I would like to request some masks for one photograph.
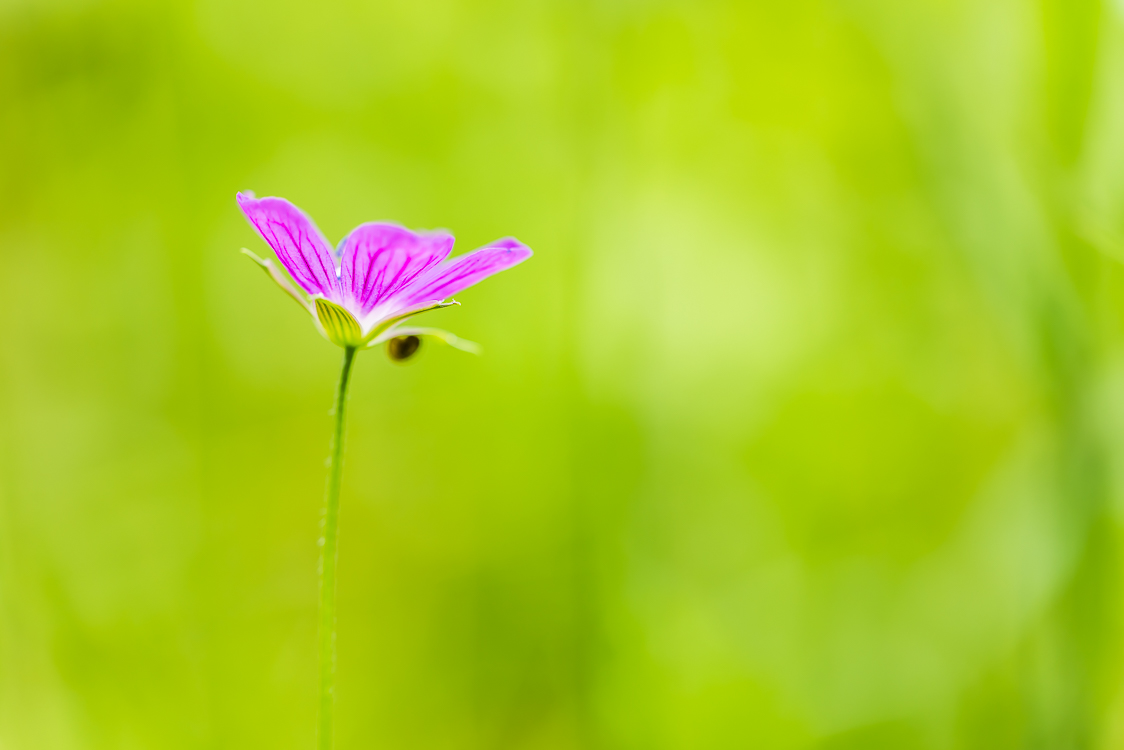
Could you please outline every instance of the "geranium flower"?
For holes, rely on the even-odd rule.
[[[288,274],[283,273],[273,262],[242,249],[309,313],[324,338],[342,347],[370,348],[394,339],[413,338],[413,342],[388,348],[390,354],[414,351],[420,335],[469,351],[477,351],[476,345],[437,328],[406,328],[403,323],[419,313],[456,304],[450,297],[492,275],[520,263],[532,255],[532,250],[513,238],[503,238],[477,250],[449,259],[455,238],[445,231],[415,232],[393,223],[374,222],[361,224],[349,233],[334,251],[311,219],[289,201],[276,197],[255,198],[252,193],[238,193],[237,200],[242,212],[269,246]]]
[[[335,603],[339,505],[344,447],[346,405],[350,375],[357,350],[387,342],[387,354],[398,361],[411,357],[424,335],[473,352],[476,346],[439,329],[406,327],[402,324],[419,313],[455,304],[451,296],[532,256],[531,250],[513,238],[505,238],[464,255],[448,259],[455,239],[444,231],[418,233],[391,223],[369,223],[358,226],[343,239],[335,253],[310,218],[283,198],[237,194],[237,202],[250,223],[273,250],[283,269],[243,248],[309,314],[324,337],[345,349],[335,398],[334,425],[320,541],[319,666],[318,748],[326,750],[333,748],[335,659]]]

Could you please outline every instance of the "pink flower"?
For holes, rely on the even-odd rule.
[[[417,233],[395,224],[374,222],[362,224],[351,231],[334,251],[310,218],[287,200],[275,197],[255,198],[252,193],[239,193],[236,199],[245,216],[277,256],[288,277],[269,260],[264,260],[244,249],[288,293],[309,312],[323,336],[341,347],[369,348],[395,338],[428,335],[472,352],[476,346],[438,329],[405,328],[400,324],[418,313],[455,304],[451,296],[532,256],[532,250],[513,238],[505,238],[455,258],[448,258],[455,239],[444,231]]]

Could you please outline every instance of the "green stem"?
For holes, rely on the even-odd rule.
[[[333,714],[336,653],[336,581],[339,502],[344,446],[346,404],[350,374],[356,351],[355,347],[345,348],[335,403],[335,427],[331,447],[330,465],[320,542],[319,639],[319,661],[320,695],[318,731],[318,750],[331,750],[333,743]]]

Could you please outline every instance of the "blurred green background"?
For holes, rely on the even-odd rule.
[[[0,0],[0,652],[0,749],[312,748],[314,738],[316,538],[339,353],[238,249],[267,250],[235,209],[235,190],[288,197],[309,212],[333,242],[360,221],[383,219],[456,232],[460,252],[510,233],[536,249],[533,260],[458,296],[465,305],[426,317],[486,347],[482,358],[434,347],[403,368],[374,351],[359,358],[341,511],[338,748],[589,750],[1124,748],[1124,5],[1081,0],[598,0],[181,0]]]

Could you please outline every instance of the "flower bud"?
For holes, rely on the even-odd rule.
[[[421,342],[420,337],[413,335],[399,336],[387,341],[387,355],[392,361],[402,362],[413,356],[419,349]]]

